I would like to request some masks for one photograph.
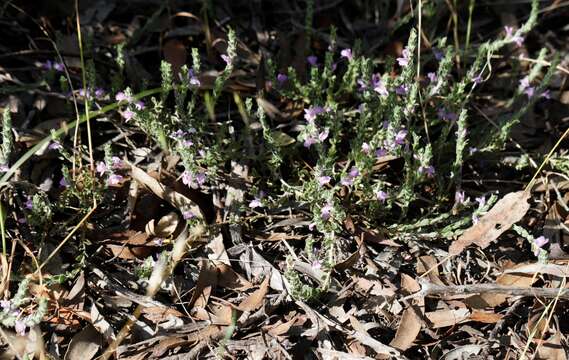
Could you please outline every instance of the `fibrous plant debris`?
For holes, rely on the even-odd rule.
[[[567,134],[568,8],[563,1],[494,2],[410,1],[234,1],[230,2],[88,1],[9,1],[1,5],[0,104],[2,119],[0,154],[0,343],[3,358],[124,359],[240,358],[263,359],[360,359],[567,358],[567,248],[569,231]]]

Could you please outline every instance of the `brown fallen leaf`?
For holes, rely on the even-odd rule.
[[[518,191],[519,192],[509,193],[497,202],[485,215],[480,218],[479,222],[475,224],[465,231],[457,240],[453,241],[449,248],[449,254],[454,255],[458,255],[467,247],[473,244],[477,245],[483,249],[487,247],[503,233],[509,229],[514,224],[523,218],[530,206],[528,202],[530,192]]]
[[[426,318],[433,324],[432,328],[438,328],[452,326],[464,321],[468,320],[470,316],[470,311],[466,308],[460,308],[458,309],[446,310],[442,310],[430,312],[425,313]]]
[[[567,360],[567,356],[566,351],[564,347],[561,342],[561,333],[558,331],[548,339],[538,346],[537,351],[537,355],[534,359],[543,360]]]
[[[405,309],[401,318],[401,321],[394,338],[389,345],[399,350],[404,351],[410,348],[415,340],[421,329],[422,322],[418,315],[417,316],[416,310],[411,307]]]
[[[261,307],[269,289],[269,285],[270,277],[266,276],[262,283],[261,282],[260,288],[255,291],[242,301],[238,308],[242,311],[247,311],[251,312],[256,310]]]

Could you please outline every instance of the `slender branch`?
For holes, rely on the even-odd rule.
[[[429,282],[421,282],[422,290],[411,297],[442,296],[467,295],[481,294],[483,293],[490,294],[501,294],[513,296],[534,297],[552,298],[569,299],[569,289],[548,288],[528,287],[521,287],[503,286],[495,284],[483,284],[457,285],[447,286],[434,284]]]

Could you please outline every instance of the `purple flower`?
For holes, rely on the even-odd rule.
[[[63,63],[55,62],[54,61],[53,68],[53,69],[59,72],[64,72],[65,67],[64,67]]]
[[[61,149],[62,147],[60,143],[56,141],[52,141],[48,147],[48,149],[53,150]]]
[[[405,139],[408,133],[407,130],[403,129],[396,134],[394,142],[398,145],[403,145],[405,141]]]
[[[164,243],[164,239],[162,238],[157,238],[153,240],[156,245],[158,246],[162,246]]]
[[[429,177],[433,177],[435,173],[435,170],[433,166],[430,165],[425,167],[421,166],[419,167],[418,172],[421,174],[426,174],[428,178]]]
[[[526,75],[526,77],[522,78],[519,83],[520,85],[520,89],[523,90],[531,86],[530,85],[529,79]]]
[[[0,303],[0,308],[1,306],[4,312],[8,312],[11,308],[11,301],[9,300],[1,300]]]
[[[123,176],[116,174],[112,174],[108,177],[107,182],[107,184],[111,186],[113,186],[117,185],[123,180]]]
[[[316,66],[317,64],[317,60],[318,60],[316,56],[312,55],[307,57],[307,62],[312,66]]]
[[[333,208],[331,204],[329,203],[328,203],[323,207],[321,209],[321,216],[322,220],[326,221],[330,219],[331,215],[331,212]]]
[[[375,152],[376,157],[378,157],[379,158],[387,155],[387,150],[384,148],[378,148]]]
[[[320,261],[318,260],[314,260],[311,265],[315,269],[320,269],[322,265]]]
[[[396,59],[400,67],[401,66],[406,66],[409,64],[410,58],[410,52],[408,49],[404,49],[402,52],[402,56]]]
[[[318,115],[324,112],[324,110],[323,108],[319,106],[314,106],[316,107],[311,107],[307,109],[304,109],[305,114],[304,116],[305,120],[309,122],[309,123],[314,122],[317,116]]]
[[[504,29],[506,33],[506,38],[511,40],[511,41],[515,42],[518,47],[521,47],[524,41],[524,38],[516,33],[515,35],[513,32],[513,27],[507,26],[505,26]]]
[[[135,114],[134,112],[129,109],[123,111],[121,115],[127,122],[133,118]]]
[[[260,198],[256,198],[249,203],[249,207],[254,209],[255,208],[261,207],[263,206]]]
[[[476,84],[480,84],[482,81],[482,73],[479,74],[472,78],[473,83]]]
[[[188,171],[184,171],[182,174],[182,180],[183,184],[193,187],[194,183],[193,177],[192,173]]]
[[[482,197],[477,197],[476,196],[475,201],[478,202],[480,208],[484,206],[486,204],[486,200],[484,196],[480,196]]]
[[[27,222],[26,218],[21,218],[17,219],[17,220],[19,224],[23,224],[27,223]]]
[[[469,155],[472,155],[478,151],[479,150],[475,147],[469,147]]]
[[[51,60],[46,60],[45,62],[41,63],[40,62],[40,67],[44,69],[44,70],[48,70],[48,71],[53,69],[53,64]]]
[[[319,177],[318,178],[318,182],[320,186],[323,186],[330,183],[331,179],[331,177],[329,176],[321,176]]]
[[[385,97],[389,94],[387,89],[380,77],[379,74],[376,74],[372,75],[372,82],[373,90],[381,96]]]
[[[140,101],[137,101],[134,105],[137,110],[139,110],[139,111],[144,109],[145,107],[145,106],[144,102],[139,100]]]
[[[107,165],[103,162],[98,162],[96,168],[96,172],[102,175],[107,171]]]
[[[506,35],[507,38],[512,37],[513,33],[513,27],[509,26],[505,26],[504,28]]]
[[[535,94],[535,88],[530,86],[531,87],[527,87],[524,91],[524,93],[529,97],[527,98],[532,98]]]
[[[436,82],[437,81],[437,77],[436,73],[432,72],[428,72],[430,73],[427,73],[427,77],[428,77],[430,83],[432,84]]]
[[[328,138],[329,134],[329,130],[330,129],[326,128],[321,132],[319,133],[318,137],[320,141],[321,142],[325,141]]]
[[[224,62],[228,65],[231,65],[232,63],[232,58],[230,56],[223,54],[222,53],[221,57]]]
[[[195,217],[195,214],[191,211],[186,211],[182,213],[183,218],[186,220],[187,220],[191,219]]]
[[[349,186],[353,185],[354,179],[353,177],[347,176],[345,177],[343,177],[340,182],[344,186]]]
[[[205,182],[207,178],[205,173],[203,172],[201,172],[196,175],[196,180],[199,186],[202,186]]]
[[[447,111],[444,107],[440,107],[437,111],[437,115],[441,120],[446,121],[456,121],[458,117],[455,112]]]
[[[124,161],[118,157],[117,156],[113,156],[111,159],[111,167],[114,169],[120,169],[124,167]]]
[[[538,256],[541,248],[549,242],[549,239],[543,236],[539,236],[539,237],[534,239],[534,244],[536,248],[533,255]]]
[[[362,142],[361,151],[365,154],[369,154],[371,150],[371,149],[370,145],[366,142],[364,142],[363,144]]]
[[[105,91],[101,88],[96,88],[94,94],[97,99],[100,99],[104,97],[105,95]]]
[[[30,211],[33,207],[33,202],[32,197],[28,196],[26,201],[24,205],[26,209],[30,209]]]
[[[540,95],[542,97],[546,99],[551,99],[551,95],[550,90],[546,89],[548,90],[543,91]]]
[[[434,56],[437,61],[439,61],[443,58],[444,54],[443,53],[440,49],[436,48],[432,48],[432,51]]]
[[[472,217],[472,221],[475,226],[479,221],[479,217],[475,214],[473,214]]]
[[[358,79],[357,82],[359,86],[359,90],[362,91],[366,89],[367,89],[368,85],[364,80],[360,79]]]
[[[312,231],[313,231],[316,225],[315,223],[310,223],[308,226],[309,230]]]
[[[19,319],[15,321],[15,325],[14,326],[16,333],[20,336],[25,336],[26,332],[26,327],[25,322]]]
[[[10,169],[9,168],[6,164],[0,164],[0,173],[6,172]]]
[[[288,76],[284,74],[280,73],[277,76],[277,80],[281,86],[288,80]]]
[[[349,172],[349,176],[352,178],[355,178],[359,176],[360,174],[358,167],[352,166]]]
[[[409,90],[409,86],[407,84],[403,84],[399,86],[395,89],[396,94],[399,95],[405,95],[407,94]]]
[[[70,185],[65,178],[66,177],[62,177],[59,182],[59,186],[62,187],[68,187]]]
[[[176,139],[184,137],[186,134],[186,132],[182,130],[176,130],[176,131],[171,133],[170,136],[172,138]]]
[[[380,190],[375,193],[377,200],[383,203],[384,202],[385,202],[388,197],[388,194],[385,192],[381,190]]]
[[[309,148],[314,144],[318,142],[318,141],[315,137],[311,136],[309,136],[305,138],[304,143],[304,147]]]
[[[458,204],[464,204],[465,202],[465,192],[463,191],[456,191],[455,194],[455,203]]]
[[[182,145],[186,147],[190,147],[193,146],[194,142],[193,144],[193,141],[189,140],[183,140],[182,143]]]
[[[189,76],[189,81],[190,85],[197,87],[199,87],[201,84],[200,80],[195,76],[193,69],[190,69],[188,74]]]
[[[131,97],[125,94],[124,92],[120,91],[115,96],[115,100],[120,102],[122,101],[126,101],[130,102],[131,101]]]
[[[353,57],[352,50],[348,48],[347,49],[343,49],[340,54],[341,54],[341,57],[343,57],[347,59],[348,61],[352,61],[353,59]]]

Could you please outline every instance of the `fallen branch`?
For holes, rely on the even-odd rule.
[[[513,296],[553,298],[569,299],[569,289],[526,287],[521,287],[503,286],[495,284],[454,285],[450,286],[439,285],[428,282],[421,282],[422,290],[409,297],[426,297],[435,295],[440,296],[472,295],[485,293],[496,294],[501,294]]]

